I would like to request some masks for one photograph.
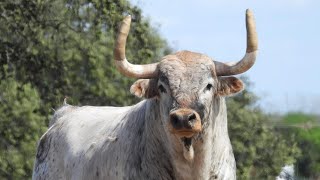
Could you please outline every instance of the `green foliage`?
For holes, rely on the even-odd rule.
[[[299,134],[301,137],[301,138],[311,142],[320,149],[320,129],[319,127],[315,127],[307,130],[301,130],[299,133]]]
[[[289,113],[283,117],[283,122],[287,124],[296,124],[308,122],[314,122],[316,120],[316,116],[303,114],[304,113],[293,112],[291,113]]]
[[[247,84],[247,90],[245,90],[240,94],[232,98],[228,99],[227,105],[228,107],[228,111],[229,131],[237,165],[237,175],[239,179],[275,179],[275,177],[279,175],[282,167],[287,164],[291,164],[295,163],[295,159],[300,155],[300,151],[297,145],[294,141],[294,138],[285,140],[282,135],[276,132],[265,124],[270,118],[266,115],[258,108],[253,106],[257,99],[257,98],[253,93],[248,90],[250,87],[246,79]]]
[[[72,97],[73,103],[93,104],[98,105],[106,104],[113,105],[128,105],[136,101],[133,97],[123,98],[127,93],[132,80],[119,75],[113,64],[113,48],[115,33],[124,13],[132,14],[133,18],[132,29],[128,40],[127,53],[128,58],[134,63],[145,63],[155,61],[168,49],[165,42],[149,24],[147,20],[141,18],[141,9],[133,7],[126,1],[66,1],[61,0],[53,1],[33,1],[9,2],[1,4],[1,8],[4,12],[1,21],[1,31],[5,36],[0,37],[0,43],[4,46],[1,51],[2,61],[10,66],[9,70],[17,72],[16,79],[24,83],[30,82],[38,88],[41,98],[46,103],[46,109],[57,106],[66,95]],[[46,110],[43,114],[53,114],[50,110]],[[82,87],[76,90],[75,87]]]
[[[287,129],[285,133],[283,132],[281,133],[287,136],[290,134],[295,134],[297,139],[298,145],[302,152],[303,156],[297,159],[296,167],[296,171],[298,175],[305,178],[318,179],[320,178],[320,127],[319,129],[320,118],[316,116],[303,113],[295,112],[291,112],[284,116],[280,121],[292,128]]]
[[[313,128],[309,130],[297,129],[297,133],[299,145],[300,149],[302,150],[303,156],[298,159],[296,168],[299,175],[302,176],[309,178],[315,179],[319,179],[320,177],[320,145],[319,141],[320,135],[320,128]]]
[[[1,81],[0,88],[0,141],[0,179],[23,179],[31,175],[33,164],[36,141],[40,138],[41,133],[45,130],[45,118],[41,116],[39,112],[40,106],[40,98],[36,89],[32,88],[31,84],[23,84],[19,83],[12,78],[8,78]]]

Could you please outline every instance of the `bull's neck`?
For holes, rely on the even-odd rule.
[[[183,154],[183,148],[185,148],[181,141],[181,139],[167,133],[165,127],[162,123],[159,113],[160,112],[158,103],[154,100],[146,100],[145,129],[147,136],[143,137],[145,144],[145,148],[146,157],[150,158],[144,160],[153,163],[157,161],[166,167],[166,171],[167,175],[173,176],[177,179],[235,179],[235,164],[234,157],[228,134],[227,121],[227,112],[224,98],[216,97],[209,111],[209,115],[207,120],[208,124],[201,135],[201,137],[194,141],[192,145],[194,149],[194,157],[192,161],[186,159]]]
[[[236,179],[236,166],[233,152],[231,144],[228,133],[228,129],[227,110],[225,101],[225,97],[216,97],[213,102],[211,119],[212,125],[211,125],[213,137],[212,138],[212,142],[211,155],[212,153],[211,161],[212,159],[211,166],[211,170],[212,176],[217,179]]]
[[[167,136],[164,130],[164,127],[160,118],[158,102],[154,99],[148,99],[143,102],[144,110],[145,112],[144,117],[144,132],[141,138],[140,148],[143,149],[143,155],[141,158],[141,164],[149,166],[145,166],[141,169],[141,173],[145,175],[141,177],[161,177],[164,179],[175,179],[174,174],[171,158],[167,144]]]

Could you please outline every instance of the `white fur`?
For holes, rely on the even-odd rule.
[[[187,161],[188,160],[190,162],[192,162],[194,159],[194,150],[192,144],[189,149],[188,151],[186,148],[183,148],[183,154]]]
[[[113,107],[93,107],[89,106],[81,107],[76,107],[70,106],[68,110],[62,108],[65,113],[61,114],[55,122],[42,138],[39,145],[37,158],[34,169],[33,179],[127,179],[147,179],[153,177],[162,177],[165,179],[171,179],[172,175],[175,179],[210,179],[213,175],[217,175],[218,179],[235,179],[235,164],[231,146],[227,133],[227,127],[225,105],[223,98],[217,98],[211,108],[212,113],[210,118],[213,123],[211,123],[208,130],[203,136],[204,141],[198,141],[194,143],[190,154],[184,155],[182,145],[180,139],[168,135],[158,113],[160,108],[155,99],[143,101],[134,106],[117,108]],[[141,137],[139,134],[139,126],[142,131]],[[191,162],[186,159],[193,159]],[[61,113],[58,109],[57,113]]]

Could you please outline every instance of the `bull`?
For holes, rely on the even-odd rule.
[[[136,65],[128,62],[125,55],[126,40],[129,32],[131,20],[130,16],[125,17],[120,27],[114,50],[114,61],[117,68],[123,75],[139,79],[129,88],[132,94],[146,99],[135,105],[126,107],[116,107],[72,106],[65,103],[54,115],[50,127],[40,140],[38,145],[33,174],[33,180],[46,179],[50,180],[63,179],[85,180],[94,179],[220,179],[232,180],[236,178],[236,164],[227,129],[227,113],[225,101],[225,97],[240,92],[244,86],[241,80],[232,76],[246,71],[252,67],[255,61],[258,47],[254,18],[251,11],[247,9],[246,14],[247,42],[246,54],[240,61],[226,63],[218,62],[203,54],[187,51],[182,51],[163,57],[161,61],[157,63],[144,65]]]

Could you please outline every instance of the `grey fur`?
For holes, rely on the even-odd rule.
[[[160,78],[151,80],[148,87],[149,91],[142,91],[150,94],[144,96],[149,98],[133,106],[127,107],[97,107],[89,106],[77,107],[66,104],[55,113],[49,130],[41,137],[32,179],[73,179],[77,180],[100,179],[224,179],[229,180],[236,179],[236,167],[227,128],[227,115],[224,97],[219,95],[219,91],[228,92],[231,91],[219,90],[219,87],[227,88],[235,85],[231,84],[219,86],[220,80],[215,74],[215,68],[212,60],[206,56],[196,53],[184,51],[163,58],[158,67],[160,71]],[[168,131],[169,112],[183,107],[192,108],[200,114],[203,130],[192,138],[192,149],[195,155],[188,159],[184,153],[188,153],[181,139]],[[165,87],[168,93],[159,93],[155,90],[160,83]],[[206,90],[207,83],[214,85],[212,89]]]

